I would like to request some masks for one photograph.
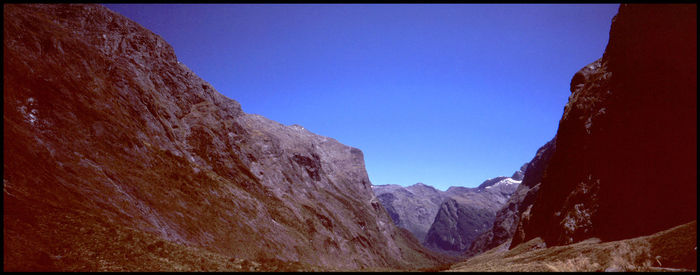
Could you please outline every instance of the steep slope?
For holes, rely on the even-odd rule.
[[[372,188],[377,197],[389,214],[396,225],[409,231],[419,240],[423,240],[434,220],[439,208],[445,197],[445,192],[438,190],[431,186],[426,185],[422,183],[418,183],[405,188],[398,185],[373,185]]]
[[[221,95],[177,60],[172,49],[162,38],[120,15],[98,5],[4,5],[4,159],[3,166],[4,270],[218,270],[237,269],[216,259],[229,259],[239,267],[238,259],[256,259],[260,262],[295,262],[327,268],[358,269],[367,267],[412,268],[432,266],[440,261],[394,224],[371,190],[361,151],[295,126],[285,126],[257,115],[245,114],[238,103]],[[110,242],[106,249],[102,242]]]
[[[516,227],[524,211],[527,216],[537,193],[546,165],[555,149],[556,141],[556,137],[539,148],[534,158],[523,168],[515,174],[524,174],[521,183],[507,201],[496,214],[492,227],[488,230],[480,235],[474,240],[464,255],[470,257],[506,243],[505,248],[508,247],[513,236],[516,232]]]
[[[450,187],[445,193],[445,198],[423,242],[424,246],[437,251],[453,254],[460,254],[466,250],[474,239],[492,226],[496,212],[508,199],[521,182],[508,177],[498,177],[484,181],[478,188]]]
[[[612,23],[609,42],[602,58],[577,72],[571,82],[571,94],[558,128],[555,150],[547,166],[534,202],[527,217],[521,217],[517,231],[524,233],[514,235],[511,247],[540,236],[547,246],[571,244],[593,237],[606,241],[617,240],[650,234],[697,219],[697,120],[697,52],[696,5],[634,5],[622,4]]]

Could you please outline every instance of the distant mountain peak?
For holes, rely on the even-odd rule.
[[[512,178],[515,180],[523,180],[525,174],[528,166],[530,162],[526,162],[521,166],[519,170],[514,172],[511,177]]]
[[[505,178],[491,185],[484,187],[484,189],[487,189],[501,185],[517,185],[521,183],[523,181],[519,180],[515,180],[511,178]]]
[[[476,188],[481,189],[483,189],[489,186],[491,186],[509,177],[502,176],[498,176],[500,177],[491,178],[486,180]]]
[[[420,189],[423,190],[427,190],[425,189],[435,192],[439,191],[434,187],[430,185],[427,185],[421,182],[419,182],[417,183],[412,185],[407,188],[407,189],[412,190]]]

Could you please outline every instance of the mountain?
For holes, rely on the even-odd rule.
[[[622,4],[612,23],[609,41],[603,57],[579,70],[571,80],[571,93],[554,139],[541,148],[533,159],[518,190],[500,211],[491,231],[479,237],[469,249],[467,256],[484,253],[452,267],[457,270],[524,271],[546,270],[631,271],[672,271],[697,269],[697,154],[697,104],[697,68],[696,5],[648,5]],[[534,262],[545,263],[539,267],[529,264]]]
[[[493,214],[517,188],[528,166],[527,163],[512,175],[517,179],[502,176],[486,180],[476,188],[460,187],[454,186],[445,191],[438,190],[431,186],[419,183],[406,187],[398,185],[373,185],[372,187],[377,197],[389,214],[396,225],[409,231],[420,240],[423,240],[425,246],[437,252],[448,253],[447,257],[459,255],[455,252],[464,250],[464,242],[471,242],[474,233],[465,233],[461,231],[471,231],[481,232],[493,222]]]
[[[317,135],[297,125],[286,126],[257,115],[244,113],[239,103],[222,95],[178,61],[171,46],[159,36],[124,17],[99,5],[5,5],[3,13],[4,40],[3,165],[4,270],[87,271],[293,270],[388,268],[409,269],[433,266],[443,261],[422,246],[409,232],[396,227],[370,187],[362,152],[326,137]]]
[[[372,188],[379,201],[387,211],[396,225],[409,231],[419,240],[423,240],[433,222],[441,204],[446,197],[445,192],[438,190],[431,186],[422,183],[418,183],[405,188],[398,185],[373,185]]]
[[[524,175],[521,183],[514,192],[497,212],[492,227],[477,237],[471,244],[465,254],[468,257],[484,252],[505,243],[509,245],[512,238],[515,233],[520,217],[522,213],[529,210],[537,193],[546,165],[555,149],[556,141],[556,137],[539,148],[534,158],[516,173],[520,172],[520,175]]]
[[[652,5],[622,4],[611,25],[609,41],[602,58],[586,66],[575,74],[571,82],[571,93],[556,134],[556,148],[547,164],[533,204],[521,217],[513,239],[510,248],[539,236],[547,246],[572,244],[593,237],[606,241],[613,241],[651,234],[697,219],[697,32],[696,5]]]
[[[507,177],[498,177],[485,181],[476,188],[458,187],[450,187],[444,194],[445,198],[440,207],[423,241],[423,245],[434,250],[455,255],[466,250],[474,239],[492,226],[496,212],[507,200],[520,184],[520,181]]]

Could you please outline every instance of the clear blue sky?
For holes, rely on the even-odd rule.
[[[555,135],[569,92],[570,79],[579,69],[602,56],[608,38],[611,20],[618,10],[618,4],[593,5],[589,4],[571,5],[382,4],[206,5],[111,5],[107,7],[128,17],[161,36],[172,45],[179,60],[225,95],[240,102],[245,112],[258,114],[287,125],[298,124],[317,134],[334,138],[342,143],[361,149],[364,153],[367,171],[373,184],[397,184],[407,186],[420,181],[444,190],[450,186],[476,186],[486,179],[503,175],[508,176],[533,157],[537,149]]]

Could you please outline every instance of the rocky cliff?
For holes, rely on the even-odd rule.
[[[520,220],[511,247],[540,236],[548,246],[569,244],[595,237],[608,241],[650,234],[697,219],[697,104],[697,52],[696,5],[650,5],[622,4],[612,23],[609,41],[603,57],[577,72],[571,82],[571,94],[558,128],[555,150],[546,168],[533,204]]]
[[[4,125],[3,200],[5,270],[239,270],[251,265],[265,271],[265,262],[295,262],[327,268],[356,269],[368,267],[411,268],[434,265],[440,261],[422,247],[407,232],[397,228],[371,190],[361,151],[312,133],[299,126],[286,126],[257,115],[245,114],[238,103],[222,95],[178,61],[170,45],[160,37],[124,17],[98,5],[4,5]]]
[[[508,177],[498,177],[485,181],[476,188],[458,187],[450,187],[445,193],[445,197],[423,242],[425,246],[434,250],[455,255],[459,255],[467,249],[475,238],[485,231],[491,228],[495,218],[496,213],[516,190],[521,181]],[[521,173],[526,171],[517,171],[514,175]]]

